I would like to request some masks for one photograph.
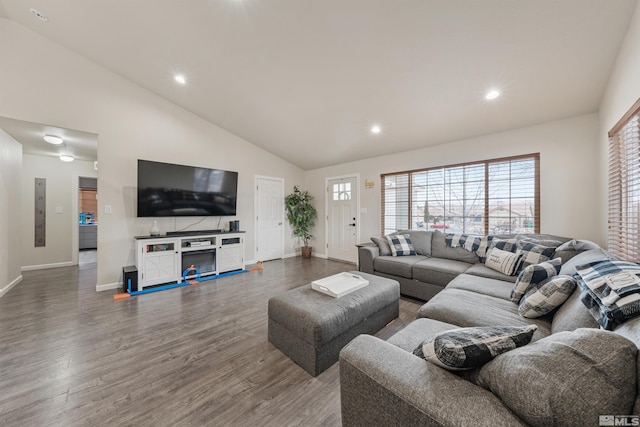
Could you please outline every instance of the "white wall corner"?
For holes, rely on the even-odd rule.
[[[0,290],[0,297],[1,297],[6,294],[9,290],[22,281],[23,277],[21,274],[20,276],[19,276]]]

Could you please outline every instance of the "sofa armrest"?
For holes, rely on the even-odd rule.
[[[358,245],[358,261],[359,271],[366,273],[374,274],[374,266],[373,261],[379,254],[379,250],[378,246],[372,243],[366,243]]]
[[[492,393],[387,342],[368,335],[359,335],[340,352],[340,378],[342,421],[343,426],[399,425],[426,426],[513,426],[525,425]]]

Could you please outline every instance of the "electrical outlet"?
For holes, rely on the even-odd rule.
[[[112,206],[110,205],[105,205],[104,208],[104,213],[107,214],[111,214],[112,212]]]
[[[56,214],[62,214],[63,212],[63,208],[61,207],[56,207]]]

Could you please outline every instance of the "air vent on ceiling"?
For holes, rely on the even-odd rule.
[[[31,8],[30,10],[32,14],[42,21],[47,22],[48,22],[49,19],[43,14],[39,11],[35,9]]]

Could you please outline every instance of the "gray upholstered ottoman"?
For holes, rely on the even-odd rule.
[[[340,350],[354,338],[360,334],[374,334],[399,315],[399,285],[397,281],[355,271],[353,273],[361,276],[369,281],[369,285],[338,298],[325,295],[312,289],[310,284],[293,289],[270,299],[268,303],[268,340],[314,377],[338,361]]]

